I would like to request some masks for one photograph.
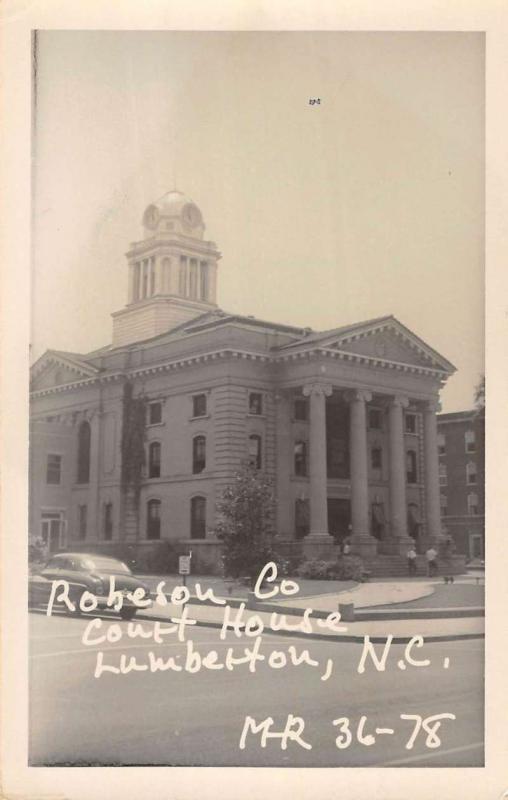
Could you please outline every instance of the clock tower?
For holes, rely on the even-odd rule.
[[[180,324],[216,308],[217,263],[221,256],[215,244],[204,239],[205,226],[200,210],[192,200],[177,190],[172,190],[148,206],[143,214],[144,239],[132,244],[127,254],[128,266],[128,303],[125,308],[113,314],[113,347],[134,343],[159,335]]]

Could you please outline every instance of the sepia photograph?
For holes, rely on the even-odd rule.
[[[506,252],[508,115],[504,112],[508,18],[494,0],[439,7],[427,0],[370,2],[280,0],[270,7],[241,0],[176,4],[169,0],[124,1],[108,8],[98,0],[4,1],[0,14],[0,100],[3,110],[0,143],[0,481],[1,573],[0,796],[20,800],[139,800],[238,800],[292,799],[467,800],[506,796],[506,556],[505,552],[508,355]]]
[[[485,388],[484,333],[485,36],[479,32],[227,32],[34,30],[32,35],[33,193],[29,473],[29,765],[37,767],[482,767],[484,763]]]

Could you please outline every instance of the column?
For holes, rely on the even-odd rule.
[[[345,393],[350,405],[350,462],[351,484],[351,519],[353,536],[369,536],[369,514],[368,481],[367,440],[366,403],[372,399],[372,393],[360,390]]]
[[[310,537],[328,536],[327,481],[326,415],[326,398],[332,394],[332,386],[324,383],[314,383],[303,387],[303,394],[309,397],[310,412],[309,416],[310,424],[309,458],[310,478]]]
[[[398,395],[391,399],[389,407],[390,472],[390,534],[389,538],[399,540],[397,544],[399,551],[404,550],[413,541],[409,539],[407,532],[406,474],[406,466],[404,440],[404,415],[403,411],[409,404],[408,397]]]
[[[440,408],[438,400],[431,400],[426,406],[424,412],[424,453],[425,475],[426,521],[426,531],[428,539],[435,544],[444,539],[441,529],[440,506],[439,471],[436,412]]]
[[[129,277],[128,300],[129,303],[135,302],[136,296],[136,288],[135,284],[136,274],[136,265],[133,263],[129,263]]]
[[[291,501],[290,486],[291,458],[291,436],[290,413],[291,405],[286,394],[280,393],[275,397],[276,407],[276,479],[277,501],[277,532],[284,539],[294,538],[294,529],[291,525],[291,513],[290,505]]]

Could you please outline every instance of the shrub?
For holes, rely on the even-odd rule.
[[[296,571],[298,576],[302,578],[322,580],[326,580],[333,577],[334,570],[336,567],[336,562],[320,560],[310,560],[301,564]]]
[[[365,568],[362,560],[360,557],[352,555],[345,555],[335,563],[334,575],[337,579],[342,580],[362,581]]]

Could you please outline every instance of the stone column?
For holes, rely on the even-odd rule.
[[[392,398],[389,405],[390,474],[390,532],[388,541],[394,551],[404,556],[413,541],[408,535],[407,530],[406,474],[406,464],[404,440],[404,410],[409,404],[408,397],[399,395]]]
[[[129,263],[129,279],[128,298],[128,302],[131,303],[135,301],[136,291],[135,283],[136,275],[136,267],[134,263]]]
[[[294,538],[294,527],[292,530],[290,521],[291,517],[290,508],[291,499],[290,494],[290,476],[291,466],[290,403],[286,394],[278,393],[276,397],[276,474],[277,506],[277,531],[279,536],[284,539]]]
[[[373,556],[377,553],[377,540],[370,535],[369,528],[368,466],[366,404],[373,398],[370,392],[361,390],[354,390],[344,393],[350,404],[350,463],[351,485],[351,511],[352,533],[351,542],[353,551],[364,557]]]
[[[437,425],[436,412],[440,408],[438,400],[432,400],[426,406],[424,412],[424,453],[425,475],[426,521],[426,532],[429,542],[438,546],[445,538],[441,530],[440,505],[439,470],[437,435]]]
[[[332,386],[325,383],[318,382],[304,386],[303,391],[304,396],[308,396],[310,408],[309,418],[310,424],[309,459],[310,481],[310,533],[304,540],[304,551],[309,558],[332,558],[334,541],[328,532],[327,481],[326,415],[326,398],[332,394]]]

